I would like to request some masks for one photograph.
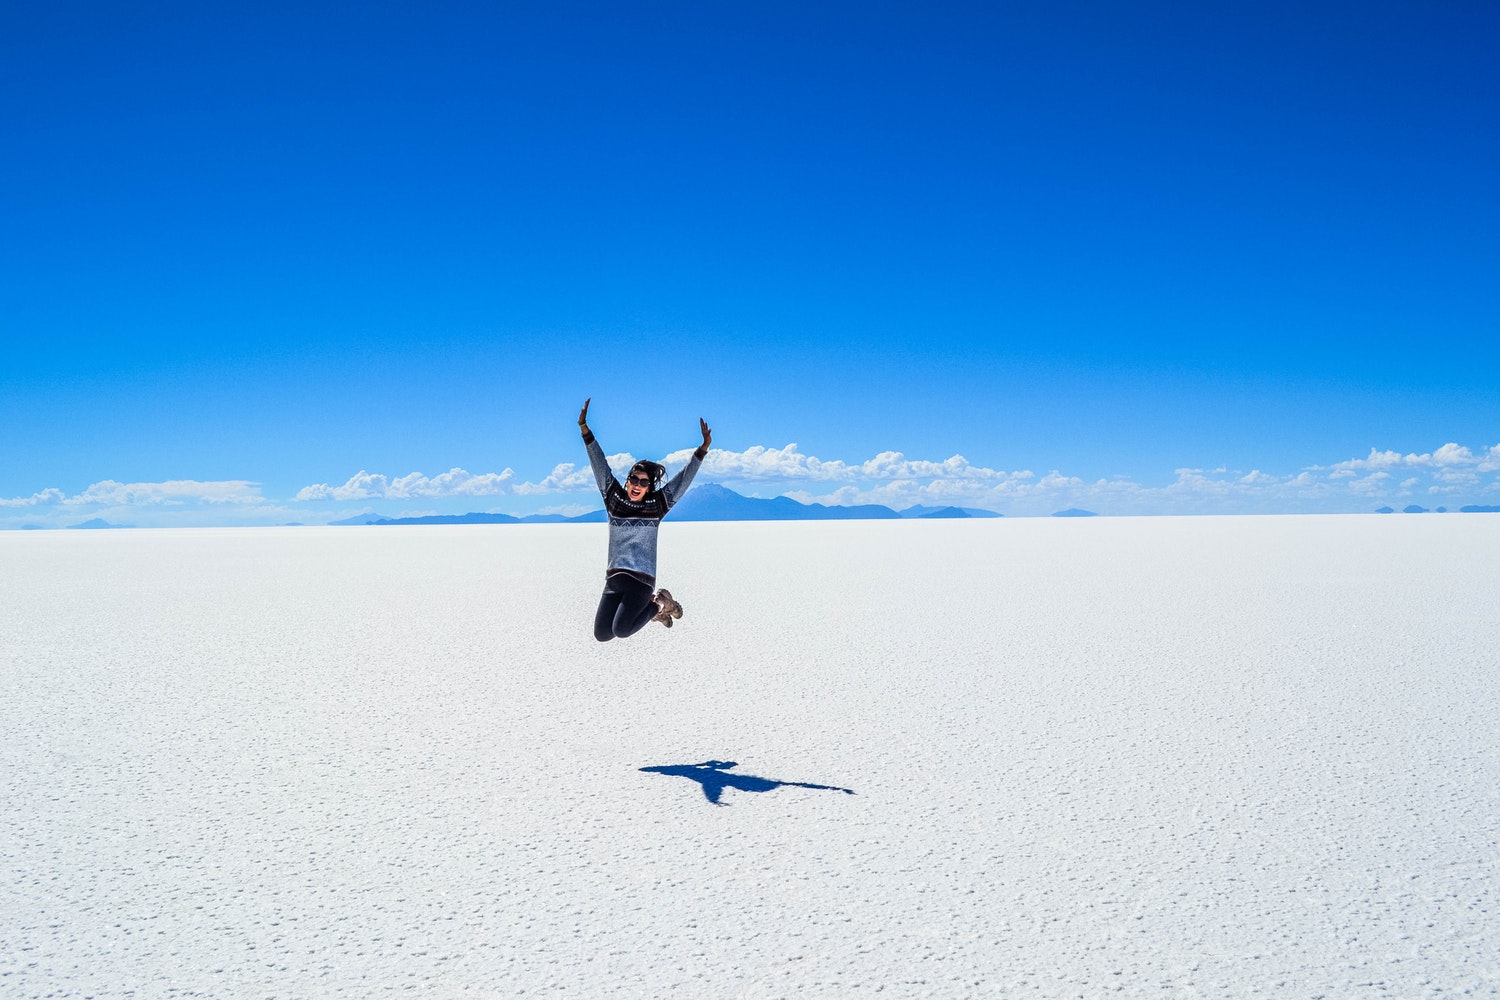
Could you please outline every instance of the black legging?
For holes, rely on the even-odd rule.
[[[615,638],[626,638],[636,633],[655,617],[660,608],[653,602],[654,592],[651,586],[631,576],[618,574],[608,576],[596,615],[594,625],[594,636],[600,643]]]

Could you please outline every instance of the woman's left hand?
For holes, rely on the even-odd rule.
[[[702,442],[701,449],[705,454],[709,448],[711,443],[711,430],[707,422],[700,417],[700,426],[702,434]]]

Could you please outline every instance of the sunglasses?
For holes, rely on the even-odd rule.
[[[627,478],[627,482],[634,485],[638,485],[649,489],[652,485],[652,480],[647,477],[632,475]]]

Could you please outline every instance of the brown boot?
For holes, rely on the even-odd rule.
[[[676,601],[668,590],[663,589],[658,592],[655,599],[662,608],[664,612],[674,619],[681,619],[683,615],[683,607]]]
[[[659,609],[658,613],[651,620],[660,623],[670,629],[674,623],[670,613],[668,605],[659,598],[655,599]]]

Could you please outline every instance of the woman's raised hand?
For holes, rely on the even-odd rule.
[[[700,450],[706,455],[711,443],[711,429],[704,419],[700,417],[700,425],[702,436],[702,444]]]
[[[578,423],[581,428],[587,429],[587,414],[589,406],[591,402],[591,396],[584,403],[579,416]]]

